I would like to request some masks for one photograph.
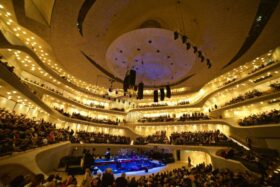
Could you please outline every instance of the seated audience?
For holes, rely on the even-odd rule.
[[[278,81],[270,85],[271,88],[276,91],[280,91],[280,83],[278,83]]]
[[[258,125],[271,124],[279,124],[280,122],[280,110],[273,110],[269,112],[264,112],[260,114],[254,114],[247,117],[246,117],[239,122],[239,125],[244,126]]]
[[[55,125],[50,123],[43,120],[38,121],[28,118],[24,114],[19,115],[14,112],[10,112],[4,109],[0,109],[0,155],[14,152],[23,151],[33,148],[39,147],[44,145],[56,143],[61,141],[65,141],[69,140],[70,132],[65,129],[56,129]]]
[[[234,98],[229,101],[230,102],[225,103],[225,106],[237,103],[250,99],[258,97],[263,95],[263,93],[257,90],[254,90],[247,92],[243,95],[239,95],[239,96]]]
[[[116,144],[130,144],[130,137],[120,136],[113,135],[102,133],[98,133],[81,131],[79,132],[77,132],[76,137],[73,137],[71,141],[73,143],[99,143]]]
[[[247,74],[252,74],[270,65],[275,63],[275,61],[269,61],[268,63],[264,63],[256,67],[250,72]]]
[[[145,122],[166,122],[183,121],[201,120],[209,120],[210,118],[206,115],[204,113],[200,113],[194,112],[196,113],[187,114],[189,113],[184,114],[178,118],[172,117],[169,115],[165,115],[154,117],[144,117],[138,120],[138,122],[144,123]]]
[[[263,175],[268,175],[274,172],[278,167],[280,163],[280,160],[276,151],[272,153],[270,152],[272,151],[267,151],[257,152],[259,151],[253,149],[249,150],[247,150],[240,146],[236,146],[233,148],[224,149],[217,151],[217,155],[221,156],[227,159],[230,159],[237,160],[243,163],[246,167],[252,171],[259,173]]]
[[[75,113],[75,112],[71,114],[70,114],[66,112],[62,109],[56,108],[57,107],[53,108],[62,114],[67,117],[69,117],[85,121],[87,121],[95,123],[99,123],[111,125],[118,125],[118,121],[113,121],[109,119],[100,119],[94,118],[87,116],[85,116],[79,113]]]
[[[206,131],[190,132],[172,133],[170,137],[170,142],[171,144],[180,145],[209,145],[228,146],[232,145],[232,141],[230,140],[223,134],[218,130],[214,131]]]
[[[151,175],[147,176],[142,176],[135,181],[129,181],[128,183],[132,182],[138,186],[178,186],[182,187],[187,186],[238,186],[258,186],[263,183],[259,177],[250,173],[246,172],[245,173],[239,172],[234,172],[228,169],[213,169],[212,165],[201,164],[191,169],[188,169],[185,167],[174,169],[170,171],[166,171]]]
[[[155,134],[147,136],[148,137],[137,137],[135,141],[135,144],[138,145],[142,145],[150,143],[165,144],[169,143],[168,139],[166,135],[166,131],[159,131],[155,133]]]

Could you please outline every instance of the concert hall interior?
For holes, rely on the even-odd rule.
[[[0,187],[74,187],[78,186],[87,187],[198,187],[202,186],[221,187],[280,186],[280,5],[279,0],[214,0],[210,1],[192,0],[0,0]]]

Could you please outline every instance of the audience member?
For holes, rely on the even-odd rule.
[[[116,187],[127,187],[128,186],[128,182],[126,178],[126,174],[124,173],[122,173],[121,176],[116,179],[115,184],[116,182]]]
[[[45,145],[69,140],[69,134],[68,130],[64,129],[56,129],[54,124],[47,122],[43,120],[37,121],[26,117],[26,115],[21,114],[19,115],[14,112],[10,112],[1,108],[0,111],[0,155],[5,154],[11,153],[13,152],[24,151],[28,149],[39,147]]]

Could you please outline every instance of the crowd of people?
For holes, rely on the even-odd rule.
[[[213,169],[212,165],[201,164],[191,169],[187,169],[186,167],[183,167],[164,172],[159,173],[148,176],[143,176],[136,180],[137,186],[168,186],[166,187],[177,186],[183,187],[192,186],[241,186],[253,186],[261,184],[260,178],[256,176],[249,173],[235,172],[228,169]]]
[[[191,114],[184,114],[177,120],[180,121],[185,121],[200,120],[208,120],[210,119],[208,115],[206,115],[203,113],[193,113]]]
[[[139,105],[138,108],[142,108],[157,107],[164,107],[169,105],[166,103],[152,103],[154,104]],[[188,101],[180,101],[182,102],[178,102],[177,105],[177,106],[186,105],[190,104],[190,102]]]
[[[100,119],[94,118],[87,116],[82,115],[79,113],[75,113],[75,112],[71,114],[66,112],[62,109],[56,108],[57,107],[53,108],[65,116],[68,117],[81,120],[85,121],[89,121],[89,122],[105,124],[112,125],[119,125],[117,124],[121,121],[116,120],[118,121],[113,121],[109,119]]]
[[[264,63],[260,65],[255,68],[250,72],[247,74],[252,74],[270,65],[275,63],[275,61],[269,61],[268,63]]]
[[[278,82],[274,82],[276,83],[272,83],[270,86],[273,90],[278,91],[280,91],[280,83]]]
[[[237,80],[238,79],[235,78],[231,79],[227,81],[223,84],[223,86],[227,85]]]
[[[116,135],[112,135],[103,133],[99,133],[91,132],[79,131],[81,132],[77,132],[76,134],[71,140],[72,143],[98,143],[115,144],[130,144],[130,137]]]
[[[255,89],[255,90],[250,91],[245,93],[244,95],[240,95],[230,100],[229,102],[225,103],[225,106],[237,103],[250,99],[258,97],[263,95],[263,93]]]
[[[125,173],[122,173],[120,177],[115,177],[111,169],[109,168],[102,174],[92,175],[90,170],[87,169],[79,186],[86,187],[107,187],[111,186],[120,187],[157,187],[161,186],[166,187],[173,187],[178,186],[182,187],[193,186],[231,186],[241,187],[254,186],[277,186],[278,181],[271,177],[268,177],[264,180],[257,175],[247,172],[234,172],[228,169],[215,169],[210,165],[200,164],[193,168],[189,169],[185,167],[177,168],[169,171],[165,171],[146,176],[137,177],[127,177]],[[45,180],[44,174],[38,174],[33,177],[23,176],[24,175],[19,176],[10,182],[10,186],[14,185],[18,187],[29,186],[44,186],[51,187],[55,186],[64,187],[76,187],[78,184],[76,177],[72,175],[68,175],[64,181],[61,177],[54,175],[50,175]]]
[[[162,144],[166,144],[170,142],[169,141],[166,135],[166,131],[159,131],[155,133],[155,134],[147,136],[148,137],[137,137],[134,144],[137,145],[144,145],[150,143]]]
[[[267,74],[267,75],[260,77],[252,81],[255,83],[257,83],[269,78],[272,77],[272,74]]]
[[[187,105],[191,103],[188,101],[182,101],[177,104],[178,106],[183,105]]]
[[[0,155],[11,154],[12,152],[16,152],[23,151],[41,146],[69,140],[69,137],[73,135],[74,132],[66,129],[56,129],[55,125],[51,123],[41,120],[37,121],[26,117],[26,115],[20,114],[22,115],[16,114],[13,110],[13,112],[8,111],[4,109],[0,109]]]
[[[150,135],[146,137],[137,137],[134,143],[136,145],[143,145],[151,143],[162,144],[186,145],[196,145],[217,146],[235,146],[235,143],[218,130],[214,131],[208,131],[186,132],[176,132],[172,133],[168,140],[168,138],[165,131],[159,131],[152,135]]]
[[[180,145],[211,145],[228,146],[232,144],[232,141],[230,140],[223,134],[218,130],[214,131],[206,131],[190,132],[172,133],[170,137],[170,142],[171,144]]]
[[[88,107],[95,108],[104,109],[105,107],[105,106],[100,104],[96,104],[92,102],[88,104],[88,103],[82,101],[68,95],[67,98],[68,99],[69,99],[75,102]],[[30,80],[27,78],[25,78],[25,81],[30,82],[33,84],[34,84],[48,90],[61,96],[65,97],[63,93],[59,91],[58,90],[48,86],[42,83],[40,83],[34,80]],[[125,111],[125,109],[123,108],[112,108],[109,110],[121,111]]]
[[[258,125],[273,124],[279,124],[280,122],[280,110],[272,110],[268,112],[264,112],[260,114],[254,114],[247,117],[246,117],[239,122],[239,125],[244,126]]]
[[[154,103],[152,104],[140,105],[137,107],[142,108],[155,107],[161,107],[168,106],[167,103],[163,103],[161,104],[157,103],[157,104]]]
[[[186,121],[203,120],[208,120],[210,119],[209,116],[203,113],[196,112],[194,113],[187,113],[180,116],[179,118],[173,117],[169,115],[163,115],[155,117],[144,117],[138,120],[138,122],[144,123],[147,122],[169,122],[182,121]]]

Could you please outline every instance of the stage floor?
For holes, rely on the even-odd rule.
[[[143,171],[130,172],[126,172],[126,174],[129,178],[134,177],[138,178],[142,176],[146,176],[157,173],[161,172],[168,171],[178,168],[183,167],[181,166],[189,167],[186,165],[188,165],[186,161],[180,161],[175,163],[167,164],[166,166],[150,169],[148,173],[147,173]],[[58,173],[63,179],[66,179],[67,175],[67,173],[65,172],[51,172],[53,173],[49,173],[49,175]],[[78,185],[76,186],[80,186],[83,180],[83,175],[76,175],[77,181],[78,179]],[[115,179],[121,175],[121,173],[119,174],[114,174],[115,178]]]
[[[142,158],[126,159],[120,159],[112,160],[96,159],[95,162],[94,167],[93,165],[91,169],[93,172],[94,175],[94,170],[100,172],[98,173],[103,173],[107,168],[111,168],[114,174],[123,173],[131,173],[140,171],[151,170],[153,171],[154,168],[160,168],[166,165],[156,160],[151,160],[147,158],[143,157]]]

